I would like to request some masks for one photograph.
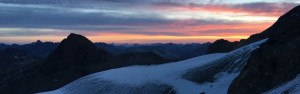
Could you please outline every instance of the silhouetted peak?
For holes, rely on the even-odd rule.
[[[93,44],[90,40],[83,36],[78,34],[72,33],[67,37],[67,38],[62,41],[62,43],[67,43],[65,42],[70,43],[73,45],[80,44],[82,44],[87,45],[85,44],[93,45]]]
[[[34,43],[44,43],[40,40],[38,40]]]
[[[223,39],[218,39],[220,40],[217,40],[210,45],[209,46],[207,53],[218,53],[223,52],[221,53],[226,52],[228,52],[233,50],[234,49],[235,49],[239,42],[235,41],[236,42],[231,42],[227,40]]]
[[[53,53],[58,52],[62,53],[61,52],[65,53],[63,54],[68,54],[73,55],[69,53],[73,53],[80,54],[87,52],[92,51],[90,52],[97,53],[97,51],[95,46],[90,40],[83,36],[78,34],[71,33],[67,38],[63,40],[55,52]],[[63,51],[68,51],[66,52]],[[62,50],[63,49],[65,50]]]
[[[219,39],[214,42],[230,42],[227,40],[223,39]]]
[[[68,35],[68,38],[81,37],[85,37],[83,36],[78,34],[72,33]]]
[[[225,39],[219,39],[214,42],[215,43],[238,43],[238,41],[231,42]]]
[[[107,52],[103,50],[98,50],[94,44],[88,39],[85,37],[84,36],[72,33],[67,37],[67,38],[63,40],[57,48],[48,56],[47,60],[44,64],[43,67],[52,67],[47,70],[42,70],[42,72],[46,72],[48,74],[52,74],[52,73],[57,71],[61,71],[67,68],[73,67],[80,68],[83,66],[87,66],[93,64],[98,63],[102,61],[108,57]]]

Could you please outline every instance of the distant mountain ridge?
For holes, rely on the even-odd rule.
[[[221,92],[231,94],[260,94],[265,93],[293,80],[299,78],[300,68],[300,6],[297,6],[286,14],[280,17],[276,23],[261,33],[255,34],[247,39],[236,42],[231,42],[222,39],[218,40],[212,44],[198,45],[191,44],[187,45],[174,44],[142,45],[127,47],[117,46],[104,43],[93,43],[88,39],[81,35],[75,34],[71,34],[59,44],[53,44],[49,43],[51,46],[44,48],[48,50],[43,51],[44,43],[40,41],[26,45],[10,45],[0,44],[0,78],[0,92],[6,94],[29,94],[53,90],[48,93],[60,93],[65,92],[70,93],[83,93],[91,91],[100,92],[112,92],[116,94],[123,93],[141,92],[146,93],[151,90],[150,94],[167,93],[173,93],[192,92],[196,94],[217,94]],[[275,93],[284,94],[298,94],[293,91],[300,91],[300,87],[298,83],[295,86],[286,88]],[[208,53],[220,53],[216,54],[206,55],[175,63],[164,64],[170,62],[177,61],[199,55],[206,54],[206,50],[202,49],[208,49]],[[90,74],[93,74],[78,80],[61,89],[55,90],[77,79]],[[48,54],[45,60],[36,57],[33,55]],[[136,84],[132,82],[143,82],[144,80],[148,83]],[[125,81],[125,84],[116,83],[115,81]],[[95,86],[100,86],[104,88],[100,90]],[[133,65],[150,65],[148,66],[131,66]],[[100,76],[93,73],[100,72]],[[128,84],[134,86],[127,88]],[[228,54],[223,52],[233,51]],[[51,47],[55,47],[50,52]],[[123,75],[123,71],[128,72]],[[162,65],[153,66],[157,64],[162,64]],[[87,83],[80,81],[89,81]],[[141,77],[142,80],[136,79]],[[165,74],[160,74],[166,72]]]
[[[55,94],[59,93],[64,94],[106,94],[224,94],[226,93],[231,81],[238,75],[240,70],[245,66],[246,61],[253,50],[258,48],[260,44],[266,41],[265,39],[246,46],[236,50],[229,53],[223,53],[213,54],[201,56],[186,60],[182,61],[165,64],[156,65],[148,66],[132,66],[114,69],[96,73],[83,77],[72,82],[60,88],[49,91],[43,92],[40,94]]]
[[[110,69],[134,65],[149,65],[166,63],[168,62],[182,60],[181,58],[175,57],[162,51],[163,52],[147,51],[129,51],[125,53],[115,54],[108,51],[100,46],[96,47],[97,44],[92,43],[90,40],[81,35],[76,34],[72,33],[57,46],[54,51],[49,54],[48,58],[33,65],[27,67],[34,68],[34,70],[26,70],[29,72],[23,74],[27,76],[12,75],[10,79],[0,87],[0,92],[11,94],[17,94],[21,93],[29,94],[42,91],[51,90],[62,86],[76,79],[89,74]],[[38,41],[28,45],[32,46],[33,45],[44,45],[45,43]],[[16,45],[10,47],[23,47],[24,45]],[[110,45],[107,47],[115,47]],[[19,85],[16,89],[15,85]],[[53,47],[53,43],[51,43]],[[1,48],[0,52],[2,52]],[[27,47],[27,45],[24,46]]]
[[[32,76],[37,73],[38,69],[42,62],[42,60],[31,55],[20,49],[16,48],[6,48],[2,50],[0,50],[0,85],[0,92],[2,93],[9,94],[6,89],[11,88],[16,89],[14,90],[8,90],[11,92],[15,92],[19,90],[19,84],[26,84],[28,85],[27,81],[29,82],[27,77],[31,78],[29,79],[33,79],[33,77]]]
[[[196,43],[184,44],[164,43],[157,43],[145,45],[139,44],[128,46],[126,44],[122,44],[116,45],[104,43],[94,43],[94,44],[97,48],[106,50],[107,51],[112,55],[118,55],[127,53],[144,52],[148,52],[155,53],[159,54],[163,56],[167,56],[172,58],[176,58],[187,59],[206,54],[207,52],[208,47],[211,43]],[[17,48],[24,51],[29,54],[34,55],[32,56],[38,57],[42,59],[46,59],[48,56],[60,43],[48,42],[43,42],[39,40],[36,41],[29,44],[20,45],[16,44],[10,45],[4,44],[0,44],[0,49],[11,48]],[[160,53],[156,53],[158,52],[165,52],[166,54],[164,55]]]
[[[217,40],[213,43],[210,45],[209,46],[207,50],[207,53],[222,53],[229,52],[237,48],[237,47],[240,42],[236,41],[235,42],[231,42],[227,40],[222,39],[218,39],[220,40]]]
[[[146,66],[128,67],[101,72],[84,77],[73,82],[59,89],[45,93],[45,94],[66,93],[84,92],[91,91],[90,94],[105,93],[110,93],[117,94],[121,92],[124,93],[133,94],[155,92],[155,94],[164,94],[164,91],[169,91],[169,93],[190,94],[222,94],[226,93],[231,94],[259,94],[268,93],[269,90],[276,90],[276,87],[280,87],[286,83],[292,83],[289,81],[299,81],[300,65],[300,6],[297,6],[286,14],[280,17],[276,23],[266,30],[261,33],[255,34],[247,39],[236,42],[233,43],[225,40],[219,40],[209,46],[210,52],[225,52],[237,49],[229,53],[212,54],[201,57],[201,55],[197,61],[196,58],[190,59],[182,62],[193,64],[196,64],[194,66],[182,67],[186,65],[179,66],[181,63],[174,63],[155,66]],[[294,86],[286,87],[282,90],[278,90],[275,94],[297,94],[300,92],[300,88],[299,84],[295,84]],[[168,73],[156,75],[157,71],[149,70],[144,72],[142,71],[151,68],[159,70],[164,70],[170,67],[171,70],[184,69],[183,71],[178,71],[174,73]],[[120,76],[129,75],[135,77],[137,85],[134,83],[132,88],[131,82],[136,82],[129,79],[119,79],[118,76],[114,76],[113,73],[119,74],[124,72],[127,73]],[[132,70],[139,70],[143,72],[134,72],[131,74]],[[169,75],[166,77],[156,77],[159,76],[164,76]],[[172,79],[165,80],[165,79],[170,77]],[[193,68],[186,70],[183,68]],[[82,84],[82,82],[86,82],[88,84]],[[96,81],[93,79],[101,79]],[[208,59],[207,63],[205,59]],[[167,82],[171,80],[173,82]]]
[[[59,43],[47,42],[41,42],[40,40],[36,40],[38,41],[27,44],[22,45],[14,44],[10,45],[4,44],[0,44],[0,49],[11,48],[17,48],[24,51],[29,54],[34,55],[32,56],[38,57],[43,59],[47,58],[50,53],[59,45]]]

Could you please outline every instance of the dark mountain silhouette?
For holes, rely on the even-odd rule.
[[[0,49],[4,49],[9,47],[9,45],[1,43],[0,44]]]
[[[38,70],[37,68],[39,67],[42,61],[40,59],[33,56],[32,56],[24,51],[21,50],[17,48],[6,48],[2,50],[0,50],[0,70],[1,68],[0,75],[0,89],[1,93],[8,94],[10,94],[6,91],[10,90],[11,91],[17,91],[18,89],[19,84],[24,84],[29,80],[27,79],[32,79],[32,75],[36,74]],[[8,89],[8,87],[10,88],[12,89]]]
[[[149,52],[156,53],[163,57],[165,57],[170,59],[174,59],[181,58],[183,61],[183,59],[187,59],[202,55],[206,54],[207,49],[210,44],[211,43],[195,44],[176,44],[172,43],[162,44],[157,43],[159,44],[145,45],[136,45],[129,47],[120,47],[116,46],[122,50],[119,52],[123,53],[140,52]]]
[[[127,47],[120,46],[116,46],[111,44],[103,43],[95,43],[95,45],[97,48],[104,49],[110,53],[114,56],[121,54],[123,52],[123,48],[124,49]]]
[[[114,55],[106,50],[100,47],[96,47],[92,42],[83,36],[71,33],[67,38],[63,40],[60,44],[53,52],[49,54],[48,58],[43,62],[34,63],[34,65],[26,66],[30,68],[21,74],[23,75],[5,75],[5,77],[10,77],[10,80],[6,82],[3,82],[3,84],[0,88],[0,92],[11,94],[17,94],[21,93],[24,94],[28,94],[45,91],[52,90],[61,87],[66,84],[79,78],[89,74],[110,69],[116,68],[133,65],[145,65],[160,64],[180,60],[177,58],[165,58],[158,54],[153,52],[133,52],[123,53],[118,55]],[[38,41],[30,45],[42,44],[43,42]],[[17,52],[22,53],[26,51],[18,50]],[[7,74],[11,74],[11,72],[4,72]],[[1,49],[0,53],[4,53]],[[4,64],[8,64],[5,60]]]
[[[63,40],[59,46],[50,54],[43,66],[48,68],[42,68],[41,70],[47,74],[51,74],[57,72],[61,71],[59,70],[64,70],[67,68],[75,67],[75,68],[88,66],[91,65],[103,63],[104,61],[108,61],[106,60],[112,56],[109,56],[108,52],[102,49],[97,49],[95,45],[89,40],[83,36],[71,33],[67,38]],[[43,70],[43,69],[47,69],[45,70]]]
[[[295,78],[300,71],[300,29],[300,16],[295,15],[300,13],[300,6],[298,6],[293,9],[284,15],[280,17],[276,23],[272,26],[263,32],[252,36],[248,39],[241,43],[240,46],[263,38],[270,38],[267,42],[261,45],[261,47],[253,52],[247,64],[239,76],[232,83],[228,93],[233,94],[260,94],[277,86],[291,80]]]
[[[45,91],[53,90],[63,86],[74,80],[92,73],[132,65],[144,65],[161,64],[173,61],[176,61],[204,54],[207,52],[202,49],[208,49],[208,53],[227,52],[262,39],[269,38],[269,40],[261,45],[261,47],[252,52],[250,57],[246,65],[242,70],[239,76],[234,80],[229,89],[228,93],[233,94],[259,94],[295,78],[300,71],[300,21],[300,17],[295,14],[300,13],[300,5],[279,18],[276,23],[261,33],[255,34],[247,39],[236,42],[231,42],[221,39],[208,46],[210,44],[200,45],[190,44],[186,45],[176,44],[155,44],[146,46],[137,44],[129,47],[112,45],[103,43],[94,44],[89,40],[83,36],[75,34],[71,34],[59,44],[49,43],[46,44],[40,41],[35,42],[27,45],[10,45],[0,44],[0,70],[1,68],[0,81],[0,92],[6,94],[28,94]],[[229,61],[235,60],[237,58],[228,58],[231,60],[216,61],[221,63],[217,67],[203,68],[207,71],[201,71],[200,74],[206,75],[208,79],[203,79],[202,75],[200,75],[195,78],[187,78],[190,79],[196,79],[195,82],[205,82],[211,80],[216,75],[211,75],[207,76],[206,72],[210,71],[214,74],[219,73]],[[40,54],[43,57],[42,53],[49,57],[43,62],[35,57]]]
[[[156,53],[157,51],[161,52],[165,52],[168,53],[162,56],[165,56],[170,57],[174,59],[181,58],[183,61],[183,59],[187,59],[206,54],[208,46],[211,44],[209,43],[204,43],[202,44],[198,43],[184,44],[180,44],[166,43],[167,44],[158,43],[146,45],[138,44],[128,46],[128,44],[122,44],[118,45],[103,43],[94,43],[94,45],[98,48],[103,49],[107,51],[112,55],[114,56],[127,53],[143,52],[147,52]],[[53,51],[55,50],[55,49],[60,43],[47,42],[43,42],[39,40],[36,41],[29,44],[18,45],[18,44],[9,45],[5,44],[0,44],[0,49],[11,48],[17,48],[24,51],[29,54],[36,57],[43,59],[47,59],[48,55]]]
[[[122,66],[139,65],[147,65],[162,64],[168,62],[174,61],[178,61],[181,59],[177,58],[178,59],[174,58],[170,59],[162,57],[159,55],[155,53],[149,52],[134,52],[130,53],[127,53],[119,55],[114,58],[113,62],[115,62],[115,65],[118,66]]]
[[[15,48],[7,48],[3,50],[0,50],[0,67],[1,71],[0,74],[2,74],[11,73],[11,71],[14,71],[18,69],[21,69],[26,66],[34,62],[36,62],[40,61],[40,60],[34,57],[19,49]],[[0,79],[5,77],[1,76]],[[6,74],[8,75],[10,74]]]
[[[47,60],[43,63],[39,72],[40,76],[38,80],[37,78],[36,84],[34,88],[35,90],[32,92],[37,92],[43,90],[48,90],[56,88],[64,85],[78,78],[86,75],[92,73],[105,70],[110,68],[105,66],[109,65],[107,61],[111,59],[111,57],[108,53],[108,52],[102,49],[98,48],[89,40],[83,36],[71,33],[66,39],[62,40],[62,41],[58,47],[48,56]]]
[[[36,70],[29,70],[21,75],[10,75],[12,80],[3,84],[3,88],[0,88],[0,92],[8,94],[30,94],[47,90],[56,89],[54,88],[60,87],[80,77],[87,75],[87,74],[105,70],[112,67],[105,67],[110,64],[104,64],[112,57],[104,49],[96,48],[92,42],[83,36],[75,34],[70,34],[67,38],[63,40],[60,44],[49,56],[43,63],[41,62],[36,66],[32,66]],[[36,42],[35,44],[41,44],[41,42]]]
[[[209,46],[207,50],[207,53],[222,53],[229,52],[235,49],[236,49],[237,45],[238,47],[239,42],[235,41],[236,42],[231,42],[227,40],[222,39],[218,39],[220,40],[217,40],[213,43],[210,45]]]
[[[51,52],[59,45],[59,43],[47,42],[43,42],[39,40],[35,41],[37,42],[33,42],[28,44],[20,45],[16,44],[10,45],[4,44],[0,44],[0,49],[11,48],[17,48],[31,55],[42,59],[46,59]]]
[[[25,51],[26,52],[34,56],[44,59],[46,59],[51,52],[59,45],[59,43],[47,42],[43,42],[39,40],[36,40],[38,41],[28,44],[16,46],[18,47],[15,47]]]

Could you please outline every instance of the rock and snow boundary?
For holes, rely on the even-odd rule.
[[[197,94],[201,93],[210,94],[226,94],[228,88],[231,83],[239,74],[239,70],[235,68],[235,72],[224,71],[214,74],[214,82],[206,82],[198,83],[194,81],[189,80],[183,77],[187,73],[196,68],[210,67],[214,67],[214,66],[225,58],[225,65],[232,64],[238,64],[243,58],[247,58],[247,55],[250,55],[252,51],[259,47],[260,44],[264,43],[267,39],[262,40],[240,48],[228,53],[221,53],[205,55],[182,61],[159,65],[145,66],[133,66],[109,70],[92,74],[81,78],[70,83],[63,87],[53,91],[45,92],[40,94],[169,94],[173,93],[180,94]],[[199,77],[195,71],[195,75],[189,75],[189,77],[195,76]],[[232,58],[229,62],[226,58]],[[241,65],[244,66],[244,64]]]

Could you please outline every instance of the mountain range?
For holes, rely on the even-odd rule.
[[[0,55],[6,56],[1,58],[0,58],[2,69],[1,77],[2,75],[0,91],[5,93],[14,94],[25,93],[29,94],[58,88],[72,81],[89,74],[110,69],[134,65],[148,65],[159,64],[186,59],[205,54],[208,47],[209,43],[203,44],[163,44],[141,45],[126,46],[118,45],[119,46],[103,43],[93,43],[88,39],[81,35],[72,33],[65,39],[58,43],[36,41],[30,44],[20,45],[8,45],[2,44],[0,47]],[[188,49],[187,53],[182,49]],[[15,75],[9,75],[11,74],[17,74]]]
[[[226,93],[231,94],[300,94],[300,79],[298,75],[300,71],[300,16],[296,15],[300,13],[300,6],[297,6],[279,18],[271,27],[260,33],[252,35],[247,39],[232,42],[222,39],[218,40],[213,43],[195,44],[172,44],[132,45],[133,46],[116,45],[101,43],[94,43],[83,36],[73,33],[59,43],[43,42],[38,41],[30,44],[22,45],[10,45],[0,44],[0,61],[1,67],[0,92],[6,94],[29,94],[33,93],[52,94],[152,94],[222,94]]]

